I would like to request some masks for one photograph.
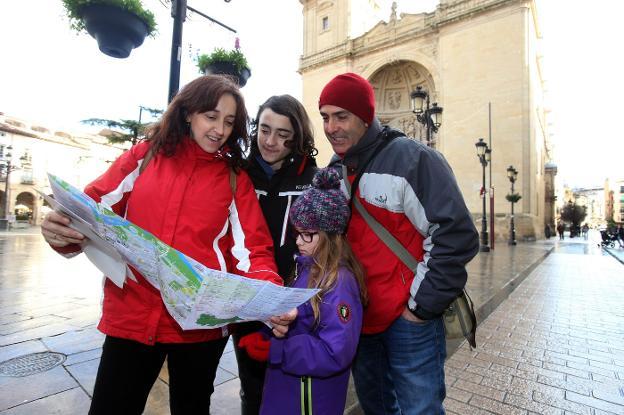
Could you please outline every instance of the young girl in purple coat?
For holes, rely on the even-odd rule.
[[[336,171],[329,169],[318,170],[313,180],[313,187],[302,194],[291,207],[290,220],[297,232],[296,241],[300,255],[296,257],[295,273],[290,282],[291,287],[320,289],[320,293],[298,308],[298,317],[290,326],[287,336],[281,339],[270,337],[264,333],[254,333],[242,338],[238,346],[244,348],[253,359],[268,360],[268,364],[260,413],[268,415],[279,414],[342,415],[344,410],[351,364],[356,352],[362,323],[363,307],[366,303],[366,296],[363,271],[355,257],[344,234],[350,217],[348,202],[340,190],[340,180]]]

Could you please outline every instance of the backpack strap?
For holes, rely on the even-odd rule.
[[[150,146],[150,147],[146,153],[141,163],[139,170],[139,175],[143,173],[143,172],[150,162],[154,155],[153,146]]]
[[[234,173],[234,169],[230,168],[229,177],[229,181],[233,196],[234,197],[236,193],[237,185],[237,177],[235,171]]]

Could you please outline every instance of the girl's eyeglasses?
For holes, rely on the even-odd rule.
[[[306,243],[308,243],[312,242],[314,235],[318,235],[318,232],[299,231],[295,229],[293,229],[293,236],[295,240],[299,237],[301,237],[302,241]]]

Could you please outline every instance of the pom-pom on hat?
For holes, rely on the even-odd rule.
[[[297,199],[294,203],[290,211],[290,222],[296,227],[303,230],[320,230],[329,233],[334,233],[341,234],[345,232],[350,215],[350,211],[347,200],[340,189],[340,178],[336,170],[326,168],[318,170],[313,179],[312,188],[305,191]]]
[[[319,100],[319,109],[324,105],[333,105],[347,110],[360,118],[367,124],[371,124],[374,118],[375,108],[375,98],[373,89],[370,83],[364,78],[354,73],[344,73],[333,78],[322,90]]]

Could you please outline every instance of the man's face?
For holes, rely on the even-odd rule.
[[[352,113],[340,107],[329,105],[323,105],[320,109],[320,113],[323,119],[323,123],[325,134],[331,145],[335,153],[341,156],[343,155],[362,138],[368,128],[368,124]]]

